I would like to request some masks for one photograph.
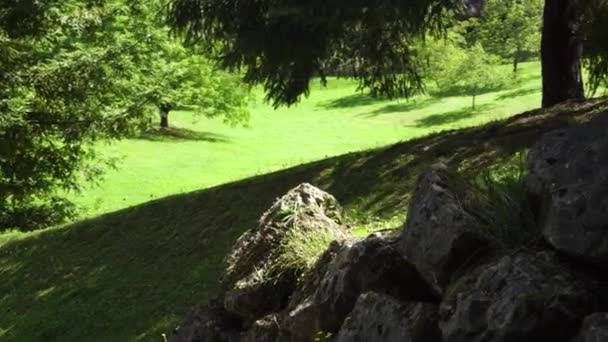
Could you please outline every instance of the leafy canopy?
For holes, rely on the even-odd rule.
[[[475,108],[475,97],[486,92],[499,89],[509,83],[510,79],[501,68],[497,68],[501,62],[499,57],[488,53],[484,49],[479,43],[469,47],[463,36],[452,31],[448,38],[435,40],[430,39],[421,44],[420,55],[424,57],[427,62],[425,66],[424,74],[435,83],[439,94],[464,94],[472,96],[473,108]]]
[[[334,1],[316,0],[278,1],[173,0],[170,11],[170,24],[178,30],[185,33],[188,40],[211,47],[226,69],[245,69],[245,81],[252,84],[262,84],[267,93],[267,99],[275,105],[296,103],[302,94],[309,94],[309,81],[317,75],[325,83],[326,67],[336,60],[349,60],[352,67],[352,75],[360,81],[361,87],[370,89],[373,94],[385,94],[393,96],[408,96],[422,89],[422,79],[411,46],[413,41],[428,33],[441,33],[444,29],[452,11],[464,12],[461,0],[419,0],[415,1],[365,0]]]
[[[519,54],[526,52],[538,56],[540,49],[543,8],[544,0],[486,0],[485,14],[480,17],[475,28],[478,32],[479,37],[479,41],[487,52],[506,58],[512,58],[517,59]]]
[[[203,57],[195,55],[167,36],[168,29],[160,24],[155,15],[161,12],[161,3],[145,1],[71,1],[0,1],[0,227],[15,226],[26,227],[38,224],[32,217],[50,217],[49,225],[70,213],[66,202],[57,197],[58,191],[76,190],[87,180],[97,179],[108,164],[101,162],[95,153],[94,145],[96,141],[130,136],[147,125],[160,97],[169,97],[174,101],[203,108],[206,115],[226,115],[231,122],[247,118],[243,111],[246,97],[231,94],[239,89],[239,84],[232,78],[227,80],[225,74],[216,72]]]
[[[585,65],[589,71],[589,79],[590,93],[595,93],[599,87],[608,87],[608,43],[608,13],[608,0],[587,0],[587,5],[582,15],[582,21],[583,53]]]
[[[484,0],[419,0],[403,1],[381,0],[303,0],[281,1],[262,0],[252,1],[228,0],[172,0],[170,7],[170,25],[179,32],[184,32],[189,40],[211,48],[224,67],[231,69],[244,69],[246,83],[264,85],[268,100],[277,105],[294,103],[309,92],[309,81],[317,75],[325,83],[326,67],[336,61],[347,61],[352,70],[348,74],[360,81],[360,87],[369,89],[372,94],[385,94],[391,96],[409,96],[423,89],[420,62],[411,45],[424,36],[442,34],[452,18],[479,12]],[[580,33],[584,46],[584,57],[591,74],[592,84],[605,81],[608,74],[608,47],[605,43],[607,0],[589,0],[576,3],[582,20]],[[530,7],[525,2],[505,1],[518,6],[507,8],[510,24],[522,20],[521,15],[536,15],[537,0],[531,0]],[[517,36],[524,37],[530,31],[527,26]],[[531,37],[531,43],[538,37]]]

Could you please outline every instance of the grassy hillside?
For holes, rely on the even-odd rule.
[[[326,89],[315,84],[310,98],[294,107],[275,110],[263,103],[260,95],[252,106],[252,120],[249,127],[228,128],[219,120],[202,119],[194,123],[191,114],[186,112],[173,113],[170,118],[174,129],[164,134],[146,136],[141,139],[126,140],[110,146],[100,146],[105,155],[123,158],[118,169],[108,173],[106,181],[73,198],[87,210],[86,216],[90,217],[171,195],[192,191],[278,170],[308,162],[394,143],[446,129],[466,127],[485,123],[538,107],[540,103],[540,66],[538,62],[523,63],[516,84],[505,90],[485,94],[477,98],[477,110],[471,111],[471,97],[457,96],[439,98],[430,96],[419,97],[406,101],[377,100],[356,91],[356,84],[351,81],[331,80]]]
[[[410,189],[421,169],[439,160],[468,174],[473,174],[526,148],[544,132],[588,120],[594,112],[608,108],[606,101],[592,101],[584,103],[571,104],[548,111],[536,111],[482,127],[442,133],[384,148],[344,155],[196,192],[172,196],[61,228],[44,231],[0,243],[0,337],[4,341],[161,341],[160,334],[169,331],[194,303],[204,301],[215,290],[222,266],[221,261],[236,238],[245,230],[255,225],[258,218],[274,199],[302,181],[310,182],[334,194],[345,207],[352,219],[353,228],[371,230],[399,224],[405,217]],[[176,146],[177,142],[167,142],[168,146]]]

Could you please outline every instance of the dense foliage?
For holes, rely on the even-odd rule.
[[[336,61],[346,62],[353,70],[347,74],[359,80],[361,87],[369,89],[374,94],[408,96],[424,89],[419,60],[411,45],[423,36],[443,34],[452,17],[463,18],[462,13],[478,12],[479,5],[486,1],[430,0],[402,1],[373,0],[339,1],[302,0],[285,2],[263,0],[254,2],[231,0],[172,0],[170,20],[173,27],[186,34],[189,39],[215,48],[215,52],[226,68],[245,68],[245,81],[252,84],[263,84],[269,100],[276,105],[296,103],[301,95],[308,95],[310,79],[319,75],[324,82],[325,67]],[[606,0],[593,0],[582,2],[571,0],[547,0],[544,4],[551,4],[552,11],[544,11],[544,19],[551,18],[554,25],[545,26],[549,44],[545,45],[547,52],[543,57],[544,77],[559,79],[565,74],[570,74],[572,80],[580,79],[578,46],[578,41],[583,41],[585,58],[591,74],[592,83],[605,79],[608,50],[604,40],[605,22]],[[478,38],[487,40],[492,39],[503,45],[500,52],[512,54],[515,62],[521,52],[537,50],[530,46],[538,43],[537,20],[529,23],[528,18],[538,18],[539,1],[488,1],[486,14],[491,16],[481,21],[489,30]],[[550,105],[566,99],[577,91],[556,92],[553,86],[543,90],[556,93],[542,104]],[[562,53],[566,55],[569,49],[571,57],[549,61],[544,60]],[[574,82],[563,82],[563,88],[579,86]],[[576,35],[571,43],[567,37]],[[485,50],[492,51],[492,47],[486,45]]]
[[[436,84],[438,93],[451,95],[462,94],[471,96],[473,110],[476,105],[476,96],[486,92],[499,89],[507,85],[512,78],[505,74],[499,66],[501,61],[498,56],[487,53],[479,43],[469,47],[462,36],[453,33],[448,39],[434,40],[427,41],[422,50],[427,62],[424,74]]]
[[[95,154],[94,143],[99,140],[125,137],[145,127],[159,98],[169,96],[175,102],[202,106],[205,114],[216,115],[225,114],[232,121],[247,118],[242,109],[246,101],[244,96],[225,96],[240,87],[233,79],[226,83],[223,74],[216,73],[202,57],[194,56],[176,42],[167,39],[167,30],[155,19],[160,10],[159,3],[141,1],[117,2],[82,1],[48,2],[31,1],[17,2],[0,2],[0,227],[15,226],[25,228],[41,223],[52,224],[73,212],[68,203],[57,196],[60,191],[77,190],[84,180],[97,179],[108,164],[100,161]]]
[[[608,87],[608,0],[588,0],[589,5],[584,14],[582,19],[583,23],[583,55],[585,58],[585,65],[590,72],[589,85],[591,93],[595,93],[600,86]]]
[[[485,14],[474,23],[472,28],[486,51],[512,61],[514,71],[517,71],[518,63],[529,56],[539,57],[540,48],[543,0],[486,0]]]
[[[360,81],[361,86],[370,89],[372,93],[408,96],[422,89],[422,81],[417,62],[412,56],[411,42],[430,32],[439,34],[445,26],[449,11],[463,9],[459,1],[447,0],[393,1],[382,0],[370,1],[299,1],[283,2],[267,1],[175,0],[172,6],[171,24],[179,30],[184,31],[190,40],[201,42],[205,46],[213,46],[225,67],[231,69],[245,68],[245,81],[252,84],[263,84],[269,100],[276,104],[292,104],[298,101],[301,95],[309,93],[309,81],[317,75],[324,81],[326,66],[337,60],[349,60],[352,68],[351,74]]]

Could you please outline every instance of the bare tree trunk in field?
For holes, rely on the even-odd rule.
[[[542,107],[548,107],[570,99],[584,99],[584,92],[581,74],[581,60],[582,46],[579,35],[579,0],[545,0],[544,19],[541,48],[543,91]]]

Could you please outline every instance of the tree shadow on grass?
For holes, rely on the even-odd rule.
[[[184,128],[170,127],[168,128],[163,128],[150,130],[141,134],[141,135],[137,137],[139,139],[157,142],[170,142],[193,141],[202,141],[214,143],[227,143],[231,140],[227,136],[209,132],[204,132],[196,131]]]
[[[468,107],[457,110],[447,112],[439,114],[432,115],[416,120],[416,127],[422,128],[426,127],[439,126],[453,123],[455,122],[473,117],[493,107],[489,104],[478,105],[475,109]]]
[[[540,93],[541,91],[540,89],[532,88],[526,88],[522,89],[518,89],[511,91],[509,91],[499,95],[496,99],[496,100],[501,101],[511,99],[517,97],[524,96],[536,93]]]
[[[539,71],[539,73],[532,73],[524,75],[519,74],[515,75],[516,81],[519,83],[523,83],[530,82],[535,80],[539,80],[539,82],[542,78],[542,76]]]
[[[386,99],[378,97],[374,97],[368,94],[362,93],[358,93],[322,103],[318,105],[327,110],[332,109],[346,108],[350,108],[369,105],[386,100]]]
[[[384,114],[388,114],[402,112],[406,112],[414,110],[423,108],[430,105],[440,102],[442,99],[434,97],[428,97],[430,98],[418,99],[414,99],[401,103],[397,103],[389,104],[374,111],[365,115],[368,117],[375,117]]]

